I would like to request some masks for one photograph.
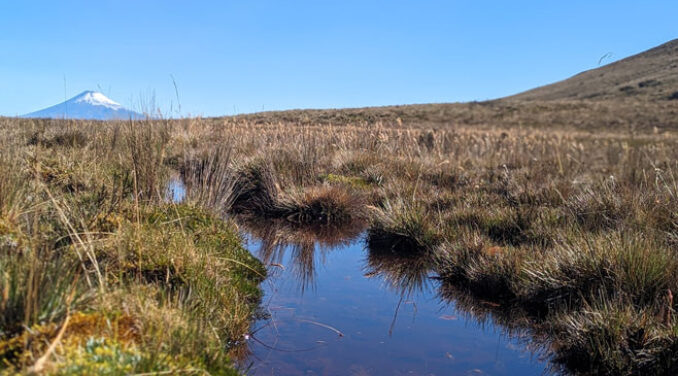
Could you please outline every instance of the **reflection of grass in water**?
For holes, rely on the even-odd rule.
[[[261,220],[241,218],[241,223],[244,228],[255,237],[261,240],[261,246],[258,252],[260,258],[265,265],[281,264],[285,255],[289,250],[292,266],[302,291],[313,285],[316,274],[316,262],[319,255],[323,260],[326,254],[337,248],[347,246],[356,240],[363,230],[365,225],[363,222],[354,222],[345,226],[316,226],[292,224],[284,220]]]
[[[382,278],[385,283],[399,294],[400,298],[395,308],[393,319],[388,333],[392,336],[402,302],[414,292],[422,291],[428,288],[434,262],[434,255],[421,249],[414,249],[403,245],[412,243],[398,241],[399,237],[388,236],[375,241],[375,232],[369,232],[366,241],[368,252],[364,269],[366,277],[373,278]]]
[[[366,257],[365,275],[369,277],[378,277],[383,279],[387,285],[395,290],[402,296],[407,296],[416,291],[421,291],[426,288],[431,274],[433,263],[433,258],[429,255],[414,255],[410,253],[404,253],[395,251],[389,248],[377,247],[371,244],[368,248],[367,259]]]

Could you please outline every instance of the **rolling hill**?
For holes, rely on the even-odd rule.
[[[459,103],[439,103],[340,109],[317,109],[273,111],[231,116],[225,118],[258,123],[277,123],[311,125],[354,125],[377,124],[396,126],[403,124],[434,129],[459,125],[502,127],[541,127],[620,131],[625,130],[678,130],[678,39],[646,51],[599,68],[583,72],[568,79],[511,96],[490,101]]]
[[[565,80],[517,94],[503,99],[510,101],[528,101],[539,100],[543,101],[562,100],[603,100],[633,98],[643,100],[662,100],[671,99],[678,100],[678,38],[659,46],[638,54],[601,67],[583,72]]]

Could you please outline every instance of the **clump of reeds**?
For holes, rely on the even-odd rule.
[[[137,200],[162,200],[164,190],[160,190],[161,182],[166,180],[167,171],[163,169],[164,161],[168,144],[170,140],[170,126],[167,121],[138,121],[130,120],[124,133],[130,160],[135,195]]]
[[[232,149],[227,146],[220,146],[200,156],[193,153],[185,155],[180,167],[180,177],[187,190],[187,200],[192,201],[221,213],[226,213],[230,211],[234,202],[237,198],[236,193],[237,175],[232,164]],[[244,205],[241,198],[240,206]]]

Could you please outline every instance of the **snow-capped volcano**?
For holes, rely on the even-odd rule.
[[[107,97],[101,93],[92,91],[85,91],[78,96],[74,98],[75,103],[87,103],[93,105],[110,107],[109,108],[113,109],[119,109],[122,107],[119,103],[115,102]]]
[[[117,120],[142,119],[146,117],[139,113],[126,109],[118,103],[110,99],[100,92],[92,91],[85,91],[62,103],[31,113],[21,116],[27,118],[55,118],[105,120]]]

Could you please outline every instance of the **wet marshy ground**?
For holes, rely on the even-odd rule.
[[[362,225],[356,224],[348,228],[296,227],[280,221],[241,222],[251,252],[269,266],[269,276],[263,285],[262,317],[253,324],[246,355],[241,362],[242,369],[252,375],[537,375],[546,373],[549,366],[541,347],[533,344],[531,335],[518,325],[510,327],[497,325],[492,313],[497,310],[492,304],[464,298],[463,293],[441,285],[431,272],[431,264],[423,257],[402,257],[383,251],[367,249]]]

